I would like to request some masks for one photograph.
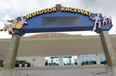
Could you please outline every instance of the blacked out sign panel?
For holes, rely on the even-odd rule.
[[[74,25],[78,26],[80,23],[80,18],[77,16],[67,16],[63,17],[42,17],[42,25],[45,26],[73,26]]]

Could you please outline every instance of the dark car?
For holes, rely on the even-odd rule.
[[[21,67],[30,67],[32,65],[30,63],[25,60],[18,60],[20,61],[16,61],[15,67],[19,67],[21,64]]]
[[[4,66],[3,61],[4,63],[4,60],[0,60],[0,67],[3,67]]]
[[[21,65],[20,61],[16,61],[15,66],[15,67],[19,67],[20,63]]]
[[[102,61],[99,63],[106,65],[107,64],[106,60]]]

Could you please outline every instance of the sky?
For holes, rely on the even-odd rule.
[[[102,13],[103,16],[107,16],[107,17],[111,16],[112,18],[113,27],[112,28],[109,32],[109,34],[116,34],[116,7],[115,9],[116,5],[116,0],[0,0],[0,29],[2,29],[3,28],[5,23],[7,23],[7,20],[14,19],[16,17],[20,16],[24,16],[35,11],[48,8],[50,7],[54,7],[57,4],[62,4],[62,6],[69,7],[71,7],[83,9],[89,11],[93,13]],[[88,31],[83,32],[77,31],[73,31],[75,32],[64,32],[62,33],[75,34],[90,35],[99,35],[94,32]],[[8,32],[0,32],[0,38],[9,38],[12,36],[8,34]],[[34,34],[26,34],[26,36],[32,35]]]

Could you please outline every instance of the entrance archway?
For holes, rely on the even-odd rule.
[[[9,49],[4,69],[12,69],[14,68],[17,55],[19,43],[20,41],[20,36],[22,36],[26,33],[30,33],[45,32],[50,32],[73,31],[94,31],[100,34],[100,36],[103,47],[107,62],[108,66],[116,65],[116,61],[115,54],[112,47],[109,35],[108,36],[108,31],[110,30],[112,26],[111,17],[107,18],[108,17],[104,17],[99,13],[94,13],[81,9],[69,7],[65,7],[60,5],[56,5],[56,7],[50,8],[45,9],[33,12],[25,16],[14,18],[16,19],[10,20],[8,21],[12,23],[13,24],[9,26],[11,27],[6,27],[6,26],[0,31],[4,30],[8,30],[9,33],[13,35],[12,36],[10,44],[10,49]]]

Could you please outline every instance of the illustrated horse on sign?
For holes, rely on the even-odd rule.
[[[5,24],[4,26],[0,31],[8,31],[9,34],[14,34],[13,29],[22,29],[24,24],[27,24],[26,19],[25,17],[18,17],[12,20],[7,20],[7,21],[12,24]]]

